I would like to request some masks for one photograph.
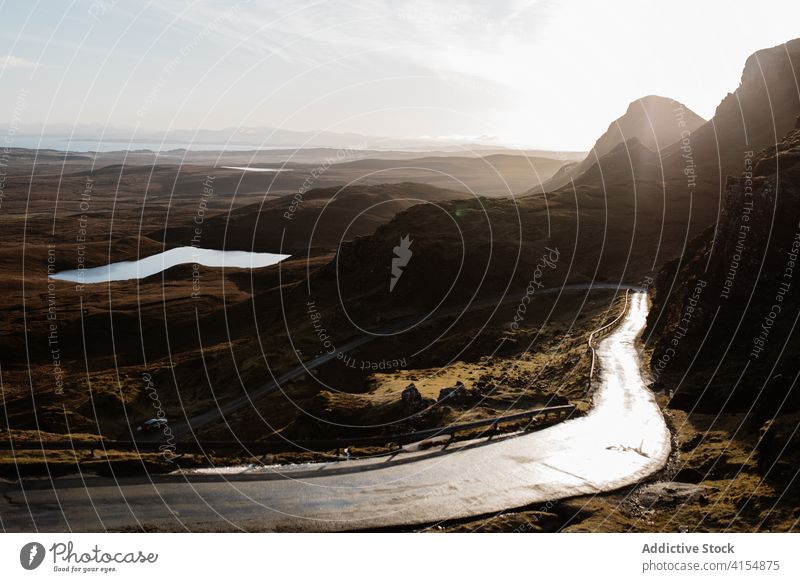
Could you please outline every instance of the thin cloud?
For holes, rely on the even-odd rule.
[[[220,22],[208,40],[228,44],[232,43],[261,56],[268,55],[293,65],[313,65],[328,61],[334,57],[347,55],[349,64],[358,64],[358,52],[365,51],[364,62],[379,58],[387,64],[400,62],[430,70],[465,76],[508,88],[516,87],[519,78],[528,68],[537,44],[537,33],[547,22],[554,9],[550,0],[500,0],[489,5],[475,1],[453,1],[434,5],[423,0],[411,0],[401,5],[387,0],[339,0],[335,3],[310,0],[293,4],[291,12],[266,4],[239,3],[223,11],[218,5],[201,2],[193,4],[191,10],[181,9],[184,5],[174,0],[165,0],[156,6],[168,19],[170,25],[192,35],[214,21]],[[382,47],[387,54],[382,57],[375,56]]]
[[[12,56],[14,55],[0,55],[0,69],[13,68],[19,68],[24,69],[35,68],[39,66],[39,64],[20,57]]]

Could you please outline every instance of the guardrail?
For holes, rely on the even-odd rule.
[[[206,453],[214,451],[241,451],[256,454],[305,451],[337,451],[356,446],[382,446],[393,445],[400,446],[441,436],[453,436],[457,433],[487,427],[494,431],[500,424],[524,420],[528,420],[527,429],[536,417],[551,417],[556,418],[569,417],[576,409],[575,405],[559,405],[532,409],[518,413],[449,426],[427,429],[396,435],[381,435],[369,437],[357,437],[345,439],[325,439],[297,441],[282,440],[241,442],[231,441],[178,442],[167,447],[176,454]],[[162,452],[166,446],[163,442],[114,441],[108,440],[80,441],[5,441],[0,441],[0,450],[84,450],[93,452],[97,450],[134,450],[138,452]]]
[[[538,416],[570,417],[576,409],[576,405],[560,405],[527,410],[523,412],[461,424],[422,430],[396,435],[384,435],[343,439],[324,439],[297,441],[282,440],[262,441],[230,441],[176,442],[169,445],[155,441],[121,441],[105,440],[83,441],[16,441],[0,440],[0,450],[89,450],[92,454],[97,450],[133,450],[139,452],[161,452],[168,448],[177,454],[206,453],[210,451],[240,451],[255,454],[264,454],[285,452],[342,450],[354,446],[397,446],[442,436],[453,437],[456,433],[486,427],[495,430],[501,424],[528,419],[525,431]],[[596,363],[596,353],[593,343],[597,338],[605,336],[618,327],[627,313],[630,289],[626,289],[622,312],[612,321],[593,331],[588,338],[588,350],[591,355],[588,389],[591,389]]]
[[[596,357],[596,353],[593,342],[596,338],[605,336],[618,327],[627,313],[630,289],[626,289],[623,308],[621,314],[609,323],[602,326],[591,333],[588,340],[588,350],[591,356],[591,361],[588,384],[588,389],[591,389],[594,373],[596,366],[595,361]]]

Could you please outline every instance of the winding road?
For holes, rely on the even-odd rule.
[[[413,451],[375,459],[251,469],[231,468],[214,472],[119,480],[96,478],[56,480],[56,489],[50,484],[0,489],[0,524],[6,531],[95,531],[129,529],[201,530],[300,531],[350,530],[420,524],[474,516],[580,495],[605,492],[638,482],[665,466],[670,452],[670,434],[654,397],[644,384],[636,342],[649,311],[647,294],[633,291],[623,323],[597,345],[596,352],[602,373],[589,414],[533,433],[448,447],[444,450]]]

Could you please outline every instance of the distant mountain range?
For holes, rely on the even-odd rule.
[[[176,129],[167,131],[139,130],[125,126],[103,126],[99,124],[81,124],[74,127],[68,124],[51,124],[47,126],[28,124],[15,129],[18,147],[80,151],[101,151],[149,149],[169,150],[174,149],[206,150],[239,149],[285,149],[290,150],[320,148],[383,152],[438,152],[462,155],[486,155],[496,153],[519,152],[529,156],[548,157],[566,161],[583,159],[585,152],[554,151],[535,149],[518,150],[481,137],[472,140],[431,137],[386,137],[343,132],[317,131],[297,131],[271,127],[231,127],[215,130]]]

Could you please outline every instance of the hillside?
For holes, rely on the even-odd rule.
[[[782,142],[755,155],[740,178],[730,178],[726,187],[719,224],[694,240],[682,262],[670,262],[659,275],[649,330],[654,351],[652,365],[665,384],[674,387],[673,406],[685,409],[747,411],[755,418],[768,419],[778,412],[797,409],[800,405],[800,393],[791,389],[794,368],[800,345],[794,329],[800,300],[795,279],[795,264],[800,243],[800,120],[797,127]]]
[[[693,241],[682,261],[670,262],[658,275],[646,335],[655,390],[661,393],[675,428],[678,450],[675,480],[697,484],[710,493],[704,507],[682,508],[683,514],[702,516],[705,526],[750,531],[757,527],[783,531],[796,523],[796,509],[800,496],[797,479],[800,445],[797,428],[800,421],[800,396],[796,384],[800,343],[796,329],[800,307],[796,266],[800,242],[800,120],[783,141],[748,160],[742,177],[728,179],[719,222]]]
[[[334,250],[343,241],[370,234],[381,224],[388,221],[398,212],[416,204],[428,203],[437,204],[445,200],[470,198],[470,194],[416,183],[405,182],[396,184],[360,185],[313,189],[308,192],[268,199],[261,203],[251,204],[226,213],[217,214],[203,222],[202,243],[204,247],[231,250],[246,250],[295,253],[313,248]],[[195,227],[185,226],[152,232],[147,236],[170,246],[190,245]]]

